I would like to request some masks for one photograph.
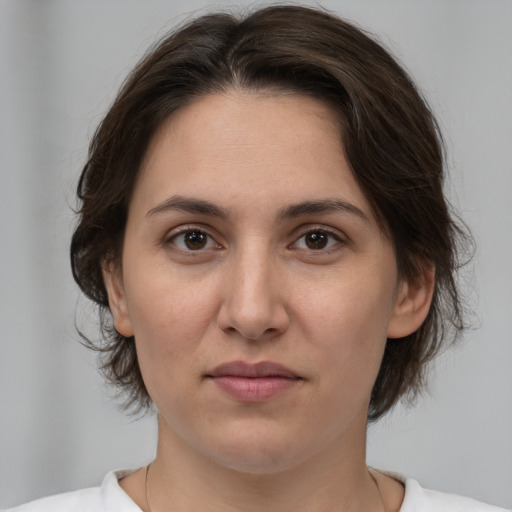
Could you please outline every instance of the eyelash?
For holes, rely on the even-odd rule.
[[[173,245],[179,250],[185,253],[199,253],[213,248],[218,249],[223,248],[204,228],[195,226],[184,226],[171,235],[165,238],[162,245]],[[338,245],[347,242],[337,233],[324,227],[311,228],[304,232],[291,244],[287,247],[306,251],[313,253],[322,253],[329,252]],[[205,235],[207,245],[212,242],[215,244],[215,247],[204,247],[195,249],[180,247],[175,243],[179,237],[193,233],[201,235]],[[324,247],[317,249],[302,247],[296,247],[302,239],[313,234],[320,234],[328,237],[331,243],[328,247]],[[327,244],[330,244],[328,239]]]
[[[343,238],[337,233],[333,231],[323,227],[319,227],[315,228],[311,228],[304,232],[300,236],[291,246],[297,245],[300,240],[304,239],[309,235],[316,234],[320,234],[326,236],[335,242],[328,247],[323,247],[319,249],[305,248],[300,248],[303,250],[314,253],[323,253],[328,252],[338,245],[344,243]]]
[[[163,245],[173,245],[183,252],[193,253],[197,253],[202,252],[205,248],[199,249],[181,248],[175,243],[178,238],[185,235],[194,233],[206,236],[207,244],[212,241],[216,244],[216,249],[221,248],[220,244],[217,243],[214,238],[210,235],[202,228],[194,226],[184,226],[176,232],[169,236],[165,238]]]

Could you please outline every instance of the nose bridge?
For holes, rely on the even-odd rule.
[[[264,247],[259,247],[255,244],[240,252],[240,256],[237,260],[235,266],[236,267],[233,285],[233,294],[240,306],[246,307],[248,314],[252,309],[254,314],[258,309],[265,310],[270,306],[271,296],[273,295],[271,273],[272,275],[272,257]]]
[[[288,324],[288,320],[279,286],[279,272],[277,259],[264,241],[255,239],[236,250],[233,256],[233,260],[227,275],[226,291],[220,317],[222,328],[226,330],[236,331],[246,339],[256,339],[283,331]]]

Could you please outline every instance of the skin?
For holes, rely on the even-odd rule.
[[[233,91],[200,98],[173,115],[160,129],[150,145],[131,199],[120,268],[106,267],[104,272],[116,329],[125,336],[135,336],[140,367],[147,389],[160,413],[157,456],[150,469],[149,491],[151,510],[256,511],[398,510],[403,497],[403,486],[385,475],[376,474],[378,489],[365,463],[366,423],[371,390],[379,369],[387,338],[404,336],[419,328],[429,309],[433,278],[426,277],[411,284],[399,278],[392,242],[380,229],[346,162],[338,126],[329,109],[316,99],[290,94],[261,94]],[[246,403],[229,396],[207,376],[219,365],[233,361],[272,361],[288,367],[298,378],[287,390],[260,403]],[[121,480],[121,485],[143,510],[147,510],[144,485],[145,469]],[[183,208],[183,198],[212,203],[224,216]],[[332,206],[321,212],[290,207],[312,200]]]

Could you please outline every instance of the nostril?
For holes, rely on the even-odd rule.
[[[287,330],[289,322],[289,317],[287,312],[283,305],[277,302],[250,300],[245,301],[235,300],[232,297],[231,300],[226,300],[219,309],[217,316],[217,324],[220,329],[230,336],[239,336],[243,339],[252,340],[274,339]]]
[[[245,339],[251,341],[255,341],[273,338],[273,337],[277,335],[279,331],[279,329],[271,327],[259,332],[251,332],[247,329],[244,330],[235,328],[234,326],[230,326],[224,329],[225,332],[230,335],[241,335]]]

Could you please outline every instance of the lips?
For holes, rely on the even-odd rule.
[[[206,375],[207,379],[211,380],[222,392],[240,402],[261,402],[266,401],[289,390],[304,380],[291,370],[279,364],[267,361],[251,364],[240,361],[235,361],[220,365]]]
[[[236,361],[232,362],[226,363],[215,368],[209,375],[211,377],[223,377],[228,376],[250,378],[280,377],[284,378],[295,379],[299,378],[294,372],[279,364],[265,361],[254,364],[246,363],[242,361]]]

